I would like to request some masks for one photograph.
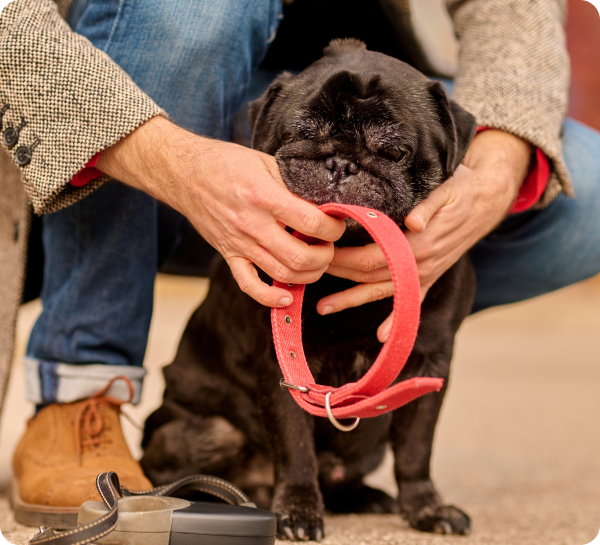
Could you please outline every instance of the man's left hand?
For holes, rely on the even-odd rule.
[[[531,145],[519,138],[499,130],[485,130],[475,137],[462,163],[451,178],[433,191],[428,198],[416,206],[405,219],[408,240],[415,255],[421,283],[421,301],[435,281],[467,251],[496,227],[506,216],[528,171],[531,154]],[[349,289],[326,297],[318,302],[317,309],[320,314],[328,314],[385,298],[393,295],[393,285],[384,255],[375,243],[362,247],[336,248],[334,258],[326,273],[361,283]],[[392,314],[380,326],[377,332],[378,339],[383,343],[389,335],[392,319]]]

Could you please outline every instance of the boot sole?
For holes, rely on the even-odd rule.
[[[60,507],[32,504],[23,501],[20,497],[19,492],[18,480],[13,476],[11,480],[9,494],[9,500],[16,522],[27,526],[36,527],[44,526],[62,530],[72,529],[77,527],[78,507]]]

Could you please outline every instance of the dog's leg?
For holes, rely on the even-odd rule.
[[[399,490],[398,503],[401,514],[405,516],[412,527],[421,531],[438,533],[467,535],[470,531],[470,517],[455,506],[444,505],[430,477],[430,462],[435,428],[447,386],[446,382],[440,393],[430,393],[395,411],[390,436],[395,458],[395,474]]]
[[[341,514],[350,513],[397,514],[399,511],[396,500],[381,490],[369,487],[361,481],[354,481],[356,482],[346,483],[344,486],[329,492],[325,497],[325,504],[328,511]]]
[[[261,392],[258,400],[271,448],[275,480],[273,501],[271,509],[277,516],[278,534],[280,538],[294,540],[313,540],[320,541],[324,535],[322,518],[324,509],[323,502],[318,483],[318,466],[315,450],[311,417],[298,406],[286,389],[281,388],[278,384],[280,376],[274,370],[275,363],[271,362],[260,374],[260,384]]]
[[[457,263],[442,276],[430,290],[422,306],[422,316],[417,342],[404,370],[409,375],[438,377],[444,379],[444,385],[440,393],[430,393],[395,411],[390,432],[390,438],[395,456],[395,471],[399,492],[398,502],[400,510],[407,518],[411,526],[422,531],[465,535],[470,532],[470,517],[454,506],[444,505],[430,477],[430,464],[435,428],[448,385],[455,335],[462,321],[469,313],[474,296],[475,280],[473,268],[467,256],[463,256]]]
[[[219,416],[207,417],[193,414],[167,400],[163,405],[149,417],[146,423],[146,442],[144,455],[140,462],[144,471],[154,485],[163,485],[193,474],[202,473],[224,476],[228,468],[235,465],[235,460],[243,457],[247,441],[245,434],[229,422],[226,418]]]

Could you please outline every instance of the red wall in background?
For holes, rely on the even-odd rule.
[[[571,59],[571,81],[569,115],[600,131],[600,17],[595,7],[587,1],[581,0],[568,0],[568,16],[566,25],[567,43]]]

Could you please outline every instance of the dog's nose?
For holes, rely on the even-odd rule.
[[[358,174],[359,168],[357,164],[347,159],[342,158],[335,156],[329,156],[325,161],[325,167],[329,170],[331,170],[336,178],[343,178],[349,174]]]

